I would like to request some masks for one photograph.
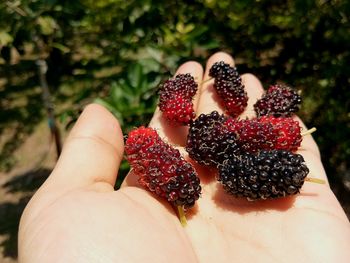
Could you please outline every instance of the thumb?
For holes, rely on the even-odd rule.
[[[91,185],[102,182],[114,187],[120,163],[123,156],[124,147],[122,131],[118,122],[111,113],[101,106],[96,104],[91,104],[85,108],[69,135],[65,143],[62,153],[54,170],[46,182],[56,188],[67,189],[78,188]]]

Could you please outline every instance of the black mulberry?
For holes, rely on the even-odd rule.
[[[186,149],[192,159],[203,165],[216,166],[224,160],[239,152],[239,149],[236,140],[236,135],[228,130],[224,124],[227,118],[216,111],[214,111],[209,114],[202,114],[194,121],[190,125],[189,131],[187,139]]]
[[[218,180],[222,183],[225,191],[236,197],[244,197],[249,200],[266,199],[278,198],[299,193],[302,186],[309,171],[304,163],[304,159],[301,155],[282,150],[274,150],[272,151],[262,151],[257,155],[247,153],[227,160],[223,164],[219,166],[219,176]]]
[[[299,110],[302,100],[300,95],[296,91],[290,87],[285,85],[276,84],[270,87],[264,95],[254,104],[254,108],[256,112],[258,117],[263,116],[286,117],[290,117],[291,115]]]

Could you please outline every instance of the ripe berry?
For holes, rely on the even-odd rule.
[[[236,197],[244,197],[250,200],[277,198],[299,193],[302,186],[309,171],[304,163],[304,159],[301,155],[282,150],[275,150],[271,151],[262,151],[256,155],[247,153],[237,157],[228,160],[219,166],[219,175],[218,179],[222,184],[225,191]]]
[[[165,81],[161,86],[159,90],[160,99],[159,103],[159,107],[170,124],[177,125],[187,125],[195,116],[193,108],[192,99],[196,92],[198,87],[198,85],[190,74],[178,74],[175,78]]]
[[[189,131],[187,139],[186,149],[192,159],[203,165],[214,166],[233,155],[237,154],[239,149],[236,140],[236,135],[226,129],[224,123],[226,119],[225,115],[221,115],[216,111],[214,111],[209,114],[202,114],[194,121],[190,125]]]
[[[258,117],[261,116],[269,115],[277,117],[288,117],[299,110],[301,102],[301,96],[294,90],[292,88],[285,85],[276,84],[270,87],[260,100],[255,103],[254,108],[256,112]]]
[[[168,99],[165,101],[162,100],[160,104],[160,108],[163,112],[164,116],[172,123],[176,125],[187,125],[194,117],[195,119],[195,113],[193,109],[193,105],[192,101],[185,98],[179,94],[177,94],[172,96],[172,98]]]
[[[151,128],[140,127],[130,132],[126,141],[125,150],[127,155],[127,159],[133,169],[135,174],[138,175],[140,185],[163,198],[167,199],[171,203],[176,206],[182,206],[185,208],[189,208],[193,206],[201,193],[200,181],[194,169],[191,164],[184,160],[179,151],[163,141],[161,139],[155,130]]]
[[[209,76],[210,76],[214,78],[218,78],[224,80],[233,81],[241,81],[240,75],[239,75],[236,67],[232,67],[228,64],[223,61],[221,61],[213,64],[209,71]],[[239,84],[238,82],[236,83]]]
[[[301,128],[299,122],[290,117],[286,118],[281,117],[277,118],[272,116],[263,116],[257,120],[261,123],[267,123],[272,124],[276,140],[273,148],[275,149],[286,150],[294,152],[299,148],[302,141]]]
[[[273,127],[271,123],[267,122],[260,122],[256,119],[248,120],[239,120],[232,118],[230,118],[224,123],[228,130],[236,134],[238,144],[242,151],[253,153],[255,153],[265,149],[266,150],[274,149],[276,144],[276,135]]]
[[[229,115],[236,117],[240,115],[244,110],[246,108],[248,99],[247,94],[244,89],[244,84],[243,86],[242,80],[236,68],[232,67],[228,64],[221,61],[213,64],[209,72],[210,76],[215,78],[214,83],[214,87],[218,95],[221,99],[222,103]]]

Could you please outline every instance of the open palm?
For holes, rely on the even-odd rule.
[[[187,213],[188,226],[182,227],[175,212],[171,206],[138,186],[133,174],[129,174],[121,189],[117,191],[113,189],[120,161],[123,155],[123,139],[119,124],[109,112],[97,105],[90,105],[85,110],[70,134],[60,159],[51,175],[30,201],[21,219],[19,235],[19,262],[202,262],[346,262],[350,257],[350,232],[349,223],[343,211],[328,185],[315,184],[306,182],[299,195],[283,199],[251,202],[227,195],[215,179],[215,171],[194,164],[202,183],[202,195],[194,208]],[[185,154],[183,147],[186,139],[187,128],[170,128],[162,118],[160,112],[156,111],[150,125],[157,129],[162,138],[175,145]],[[304,138],[299,154],[303,155],[310,170],[310,176],[326,180],[318,149],[311,136]],[[205,82],[200,88],[194,102],[197,114],[210,112],[214,110],[222,111],[212,87],[212,82]],[[223,60],[230,64],[234,63],[233,59],[225,53],[218,53],[209,58],[204,76],[202,67],[197,62],[187,62],[180,67],[177,73],[191,73],[199,83],[208,78],[208,70],[214,62]],[[243,115],[253,117],[252,105],[262,93],[261,83],[252,75],[246,74],[242,76],[249,96],[248,108]]]

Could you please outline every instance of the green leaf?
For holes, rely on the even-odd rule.
[[[141,65],[137,63],[131,65],[128,71],[128,80],[132,87],[136,90],[139,88],[144,79],[143,69]]]
[[[10,34],[5,31],[0,31],[0,47],[6,46],[13,42],[13,38]]]
[[[196,26],[192,31],[187,34],[187,37],[191,39],[194,39],[202,35],[208,31],[208,27],[207,26],[199,25],[200,26]]]
[[[64,53],[66,53],[70,52],[70,49],[66,46],[56,42],[52,43],[52,46],[58,49]]]
[[[112,88],[111,93],[111,99],[113,104],[120,112],[124,112],[133,104],[134,100],[132,93],[125,88],[125,84],[123,85],[117,85]]]
[[[142,67],[143,68],[143,72],[146,76],[147,73],[154,72],[159,72],[161,67],[161,65],[156,59],[152,58],[147,58],[143,59],[138,62]]]
[[[154,59],[159,62],[163,61],[162,60],[162,53],[163,55],[162,51],[157,48],[154,48],[149,46],[147,47],[146,48],[146,52]]]
[[[39,18],[38,16],[37,22],[39,26],[40,30],[43,35],[52,35],[54,32],[58,27],[58,26],[56,22],[52,17],[48,16],[40,16]]]
[[[210,50],[213,49],[220,47],[220,43],[216,40],[213,39],[203,44],[198,45],[202,48]]]

